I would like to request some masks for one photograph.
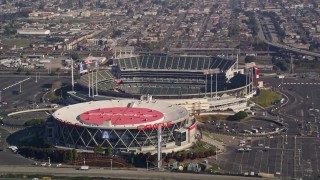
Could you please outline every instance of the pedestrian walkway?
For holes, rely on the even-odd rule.
[[[225,151],[225,147],[224,143],[216,140],[211,137],[209,137],[203,134],[202,138],[202,142],[203,141],[211,145],[218,147],[219,151],[221,152]],[[212,136],[214,135],[210,135],[208,136]]]

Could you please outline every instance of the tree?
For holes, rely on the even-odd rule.
[[[255,56],[246,56],[245,59],[245,63],[250,63],[255,61],[256,60]]]
[[[76,160],[78,158],[79,154],[75,149],[72,149],[73,159],[74,160]]]
[[[182,162],[183,161],[186,159],[186,154],[185,153],[181,153],[180,158],[179,156],[178,161]]]
[[[72,55],[71,53],[71,58],[74,60],[78,60],[80,58],[78,53],[73,53]]]
[[[33,119],[29,120],[25,122],[25,126],[34,126],[45,125],[45,120],[41,119]]]
[[[235,115],[239,120],[243,119],[247,117],[247,113],[243,111],[240,111],[235,114]]]
[[[78,0],[78,4],[80,9],[84,8],[83,7],[83,1],[82,0]]]
[[[192,154],[192,158],[190,159],[194,159],[198,158],[198,154],[199,153],[195,152]]]
[[[63,156],[63,161],[67,163],[68,162],[74,159],[73,157],[73,153],[72,150],[66,150],[68,151],[64,151]]]
[[[169,162],[170,159],[172,159],[172,153],[168,153],[165,158],[164,160],[165,162]]]
[[[187,153],[186,155],[186,159],[191,159],[192,158],[192,154],[191,153]]]
[[[118,7],[118,8],[123,6],[123,3],[119,0],[118,1],[116,6]]]
[[[107,156],[111,156],[112,154],[112,148],[111,147],[107,147],[109,148],[105,149],[105,155]]]
[[[200,158],[203,158],[204,156],[204,152],[201,152],[201,150],[198,154],[199,159]]]
[[[229,31],[228,36],[231,37],[238,36],[239,34],[239,27],[236,25],[232,25],[229,29]]]
[[[152,162],[158,161],[157,160],[157,158],[158,154],[157,153],[150,156],[149,157],[149,161]]]
[[[215,150],[214,149],[210,149],[209,152],[211,156],[216,154]],[[217,148],[217,147],[216,146],[216,148]]]
[[[101,145],[96,145],[98,146],[95,146],[93,150],[94,154],[98,155],[96,154],[102,154],[104,150],[103,149]]]
[[[243,111],[239,111],[239,112],[233,115],[228,117],[227,120],[232,121],[241,121],[239,120],[243,119],[247,117],[247,113]]]
[[[114,38],[121,36],[123,32],[122,30],[114,30],[112,33],[111,37]]]

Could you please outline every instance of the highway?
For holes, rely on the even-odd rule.
[[[186,173],[180,173],[164,172],[140,170],[114,170],[99,168],[101,169],[90,169],[86,171],[76,170],[76,168],[56,168],[52,167],[52,168],[33,166],[17,167],[19,166],[1,166],[0,170],[0,174],[14,173],[18,174],[22,174],[49,175],[59,176],[76,177],[82,176],[93,177],[115,178],[128,179],[151,179],[155,180],[159,179],[174,180],[200,180],[198,179],[205,180],[213,180],[211,179],[227,180],[248,179],[247,177],[231,176],[212,175],[208,174]],[[262,179],[260,178],[249,178],[253,180],[258,179]]]
[[[316,57],[320,57],[320,53],[313,52],[300,49],[296,48],[281,44],[277,43],[269,42],[271,41],[264,40],[265,43],[271,46],[279,48],[290,51],[296,53],[312,56]]]
[[[259,25],[259,30],[258,35],[261,40],[265,43],[271,46],[279,48],[296,53],[317,57],[320,57],[320,53],[313,52],[300,49],[292,47],[278,43],[274,42],[272,42],[272,40],[267,28],[262,24],[260,19],[256,18],[257,21]]]

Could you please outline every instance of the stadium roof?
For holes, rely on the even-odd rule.
[[[59,121],[63,123],[82,126],[90,126],[100,128],[102,127],[119,129],[124,128],[135,128],[141,125],[145,125],[150,124],[172,121],[173,123],[176,121],[181,121],[187,118],[189,115],[187,110],[181,106],[173,105],[163,102],[155,101],[127,100],[105,100],[103,101],[95,101],[75,104],[64,107],[58,110],[53,113],[53,117]]]
[[[101,109],[101,108],[94,110],[88,111],[80,115],[80,120],[83,122],[91,124],[101,125],[106,121],[111,121],[112,126],[113,125],[121,125],[134,124],[149,123],[158,120],[162,119],[164,116],[161,112],[154,110],[145,108],[123,107],[116,107],[112,108],[105,108]]]

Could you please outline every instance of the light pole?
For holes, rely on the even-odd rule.
[[[218,154],[217,149],[218,149],[216,145],[216,162],[218,159]]]
[[[298,149],[299,157],[299,167],[301,163],[300,159],[302,158],[300,158],[301,154],[301,149]]]
[[[286,132],[286,136],[285,134],[286,140],[285,144],[288,144],[287,135],[287,130]]]
[[[21,80],[19,84],[20,84],[20,90],[19,88],[20,92],[19,90],[20,94],[22,92],[21,87]]]
[[[111,161],[111,171],[112,169],[112,164],[113,166],[112,162],[112,158]]]
[[[146,160],[147,166],[147,172],[148,170],[148,159]]]
[[[39,82],[37,80],[37,71],[36,74],[36,78],[35,83]]]
[[[148,164],[150,156],[149,155],[146,159],[147,166],[147,170],[148,172],[149,165]]]
[[[48,164],[49,168],[51,164],[50,160],[50,157],[48,157]]]

